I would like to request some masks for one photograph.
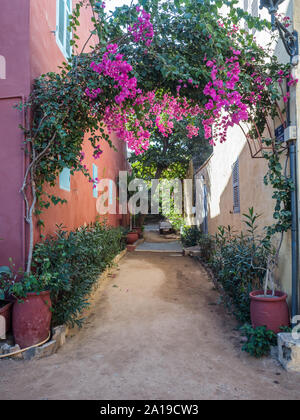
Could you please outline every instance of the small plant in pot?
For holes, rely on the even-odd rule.
[[[142,232],[140,227],[136,226],[136,215],[134,215],[130,214],[130,229],[127,235],[127,244],[131,245],[135,243],[141,236],[141,232]]]
[[[7,297],[7,295],[4,290],[0,288],[0,316],[4,317],[5,321],[5,333],[9,331],[11,326],[11,312],[12,304],[13,304]],[[0,285],[3,284],[8,284],[8,278],[11,277],[12,272],[11,271],[10,267],[6,266],[1,266],[0,269]]]
[[[130,229],[128,233],[127,234],[127,244],[130,245],[134,244],[139,238],[139,233],[137,229],[133,227],[133,217],[131,213],[130,216]]]
[[[274,259],[271,255],[268,259],[264,284],[264,290],[251,291],[250,296],[251,302],[250,306],[251,320],[253,328],[264,326],[276,334],[280,332],[282,327],[287,327],[290,323],[289,310],[287,302],[287,294],[281,291],[275,289],[274,272],[276,265],[276,256]]]
[[[139,238],[139,236],[138,232],[137,232],[133,230],[131,231],[127,234],[127,244],[131,245],[135,243]]]
[[[141,214],[141,213],[137,213],[139,214],[133,216],[133,222],[134,226],[131,230],[137,233],[138,233],[138,237],[141,238],[142,238],[143,234],[144,227],[143,227],[142,223],[144,219],[144,215]]]
[[[13,333],[15,341],[21,348],[26,348],[37,344],[47,339],[49,335],[52,314],[51,310],[50,287],[52,276],[50,273],[44,272],[38,276],[32,273],[25,273],[21,279],[17,279],[18,276],[11,270],[10,275],[6,276],[5,281],[0,281],[0,291],[14,298],[12,314],[12,321]]]
[[[135,227],[131,230],[134,232],[138,234],[138,238],[141,238],[142,236],[142,228],[140,227]]]
[[[242,215],[246,218],[242,221],[247,225],[247,234],[243,235],[241,239],[246,239],[252,255],[248,264],[253,273],[257,273],[258,280],[253,282],[249,291],[251,324],[254,329],[258,327],[265,327],[275,333],[280,332],[281,328],[289,326],[289,309],[286,301],[287,295],[279,290],[275,290],[274,272],[277,265],[278,258],[283,238],[281,234],[281,239],[276,250],[272,244],[271,239],[272,235],[268,234],[268,229],[266,237],[257,233],[258,226],[257,219],[261,216],[255,212],[252,206],[247,214]],[[237,251],[239,254],[241,251],[238,246]],[[255,252],[259,249],[259,253]]]

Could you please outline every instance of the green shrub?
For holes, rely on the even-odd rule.
[[[200,256],[205,262],[209,263],[212,261],[214,253],[215,253],[216,243],[215,239],[212,235],[206,234],[201,234],[198,240],[198,242],[200,249]]]
[[[247,337],[247,342],[243,345],[242,350],[257,358],[269,355],[271,347],[277,345],[277,336],[274,332],[269,330],[264,326],[258,327],[254,329],[251,325],[247,324],[241,328],[241,332]]]
[[[191,247],[197,245],[199,241],[202,234],[200,230],[197,226],[184,226],[181,231],[181,241],[184,247]]]
[[[232,305],[234,313],[238,320],[244,323],[250,321],[250,300],[249,293],[253,290],[262,288],[268,256],[273,252],[270,243],[256,233],[257,229],[256,221],[259,216],[250,208],[248,214],[244,214],[247,229],[246,234],[242,232],[238,234],[229,227],[220,226],[213,242],[211,237],[205,237],[200,239],[200,248],[202,248],[206,259],[209,263],[217,279],[222,285]],[[206,241],[209,246],[205,246]]]
[[[33,258],[33,266],[38,276],[43,266],[47,265],[49,272],[52,276],[52,281],[50,286],[53,309],[53,316],[52,320],[54,325],[65,324],[72,326],[75,324],[81,325],[83,320],[81,316],[83,310],[88,304],[87,299],[92,290],[92,288],[99,276],[112,262],[114,258],[121,250],[125,248],[125,240],[123,231],[119,228],[111,228],[102,223],[97,222],[94,224],[86,227],[82,227],[72,232],[67,232],[59,226],[55,235],[48,238],[43,242],[39,243],[35,246]]]
[[[165,213],[164,215],[167,220],[171,223],[173,229],[178,232],[181,229],[185,222],[185,218],[180,214],[173,210],[171,210],[170,213]]]

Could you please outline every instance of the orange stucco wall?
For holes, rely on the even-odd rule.
[[[57,71],[59,65],[66,59],[58,46],[54,32],[56,27],[56,0],[40,0],[31,2],[30,17],[30,53],[31,81],[40,75],[49,71]],[[59,189],[59,181],[56,188],[50,190],[53,194],[67,200],[67,204],[52,206],[41,215],[46,227],[41,230],[37,228],[35,239],[39,240],[40,233],[46,234],[51,233],[55,230],[57,224],[62,224],[70,230],[93,221],[97,218],[96,200],[93,196],[93,187],[81,173],[75,173],[71,178],[71,192]],[[117,152],[104,141],[100,144],[103,153],[99,159],[95,160],[92,156],[92,148],[86,138],[83,147],[85,156],[84,162],[92,175],[92,166],[94,162],[98,167],[98,178],[109,178],[115,181],[118,175],[119,171],[127,169],[126,152],[126,145],[114,136],[110,137],[117,150]],[[81,25],[77,33],[81,39],[78,43],[80,50],[88,38],[91,25],[91,13],[89,8],[82,8],[80,19]],[[117,226],[124,220],[117,214],[104,216],[110,225]],[[87,52],[90,45],[95,45],[95,39],[91,39],[86,47]]]
[[[28,241],[28,227],[25,223],[24,216],[24,201],[20,191],[23,181],[25,170],[25,158],[23,148],[23,135],[19,127],[24,121],[25,114],[12,107],[22,100],[28,98],[33,81],[42,74],[52,71],[59,71],[58,66],[66,60],[56,41],[56,0],[1,0],[0,25],[0,57],[1,61],[0,84],[0,139],[1,143],[0,160],[0,265],[8,265],[8,259],[12,256],[17,268],[24,267],[27,253],[26,248]],[[67,192],[59,189],[59,181],[53,193],[68,200],[68,205],[52,207],[43,214],[43,219],[46,224],[42,234],[52,233],[55,229],[57,224],[63,224],[69,229],[73,229],[87,223],[94,221],[97,215],[96,200],[93,196],[92,186],[84,176],[78,173],[71,178],[71,191]],[[98,167],[98,177],[109,177],[115,181],[119,171],[127,168],[125,144],[112,136],[111,140],[118,150],[117,152],[110,148],[106,142],[100,147],[105,151],[100,159],[96,161],[92,158],[92,149],[86,140],[83,147],[86,158],[84,162],[91,171],[94,162]],[[90,9],[84,7],[81,12],[80,20],[81,25],[77,33],[80,37],[79,46],[80,51],[89,36],[91,25],[90,19],[91,15]],[[117,225],[121,222],[126,223],[126,219],[121,218],[117,215],[111,215],[107,219],[110,224]],[[35,240],[39,240],[41,231],[36,227]],[[86,52],[90,46],[95,44],[95,38],[88,41]],[[77,0],[73,0],[74,7]]]
[[[111,215],[101,216],[97,213],[96,204],[97,200],[93,195],[93,186],[83,174],[79,173],[75,173],[71,178],[71,192],[61,190],[58,186],[50,190],[54,195],[58,195],[62,198],[67,200],[67,204],[59,204],[56,206],[52,205],[42,216],[45,226],[40,233],[44,234],[51,233],[56,229],[56,224],[62,224],[68,229],[73,229],[96,220],[97,215],[102,220],[106,219],[110,225],[117,226],[124,223],[121,215]],[[85,154],[84,164],[86,164],[92,175],[92,164],[98,165],[98,179],[107,178],[117,181],[116,180],[120,170],[126,170],[127,164],[125,156],[125,143],[113,136],[111,138],[114,144],[118,148],[118,152],[114,151],[105,141],[102,147],[104,152],[97,161],[92,156],[92,148],[86,141],[83,149]]]

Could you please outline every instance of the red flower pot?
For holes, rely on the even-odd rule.
[[[250,305],[251,320],[253,328],[261,326],[266,326],[268,330],[271,330],[275,333],[279,333],[282,326],[289,326],[290,323],[289,310],[286,300],[288,295],[279,291],[274,292],[276,297],[271,297],[272,293],[271,291],[266,292],[270,297],[264,296],[264,291],[260,290],[261,291],[254,291],[250,293],[251,304]]]
[[[136,227],[132,229],[134,230],[133,231],[138,234],[138,237],[141,238],[142,236],[142,228],[140,227]]]
[[[13,332],[16,344],[23,348],[29,347],[39,343],[47,339],[50,329],[51,318],[52,314],[50,309],[51,307],[50,291],[45,291],[38,294],[29,292],[22,302],[15,302],[13,308]]]
[[[138,239],[138,233],[134,232],[129,232],[127,235],[127,244],[131,244],[130,245],[135,243]]]
[[[10,328],[11,324],[11,310],[12,302],[6,301],[1,301],[0,303],[4,304],[2,305],[4,306],[0,307],[0,315],[4,317],[5,319],[6,332],[8,332]]]

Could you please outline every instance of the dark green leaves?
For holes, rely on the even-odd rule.
[[[45,270],[50,276],[48,279],[48,289],[51,290],[51,298],[53,306],[53,321],[54,325],[68,324],[73,326],[74,324],[81,325],[83,321],[82,314],[83,309],[88,305],[87,298],[102,271],[111,264],[113,259],[125,246],[123,231],[120,229],[108,227],[104,224],[97,223],[87,227],[83,227],[73,232],[66,232],[60,225],[55,236],[49,237],[43,242],[37,244],[34,251],[34,267],[37,277],[43,277]]]
[[[274,254],[274,250],[272,247],[269,239],[257,233],[257,220],[258,216],[252,207],[248,213],[244,215],[246,225],[248,226],[246,233],[242,232],[238,233],[233,230],[231,226],[220,226],[217,233],[214,237],[210,235],[201,235],[199,242],[201,253],[212,269],[224,293],[224,302],[240,322],[250,322],[250,300],[249,293],[253,290],[258,290],[262,288],[266,270],[265,270],[269,256]]]
[[[241,332],[247,337],[247,342],[243,345],[242,350],[247,352],[253,356],[257,358],[269,355],[271,347],[277,345],[277,336],[274,332],[269,330],[264,326],[253,328],[250,324],[246,324],[241,328]]]
[[[265,153],[264,156],[268,163],[268,171],[264,179],[265,185],[271,185],[273,188],[273,198],[275,201],[273,216],[275,220],[274,224],[266,227],[267,236],[270,237],[279,232],[280,233],[286,232],[291,229],[292,218],[291,209],[291,192],[294,188],[294,184],[288,175],[286,169],[287,157],[285,158],[284,167],[283,166],[283,155],[285,151],[281,146],[275,142],[273,145],[274,149],[273,153]],[[270,144],[270,142],[266,141],[266,145]]]

